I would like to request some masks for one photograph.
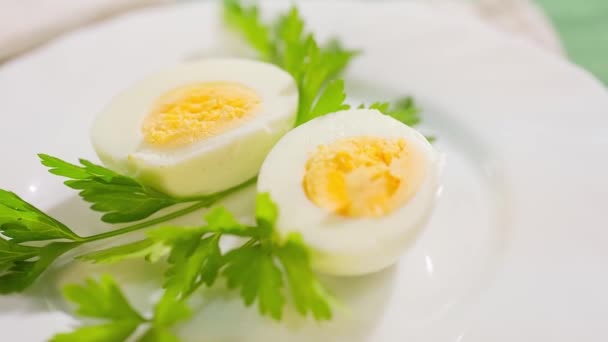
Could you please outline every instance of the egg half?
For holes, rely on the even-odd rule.
[[[298,94],[295,82],[289,74],[273,65],[257,61],[236,59],[211,59],[177,66],[154,75],[142,81],[115,98],[95,120],[92,131],[92,143],[101,161],[111,169],[130,175],[159,190],[178,197],[186,197],[208,194],[224,190],[248,180],[256,175],[267,153],[280,137],[293,127],[298,106]]]
[[[440,156],[423,135],[398,121],[375,110],[358,109],[336,112],[310,121],[286,134],[272,149],[261,168],[258,183],[258,192],[268,192],[279,207],[277,227],[282,237],[294,231],[300,233],[313,252],[313,265],[318,271],[335,275],[358,275],[378,271],[394,263],[427,222],[433,210],[439,190]]]

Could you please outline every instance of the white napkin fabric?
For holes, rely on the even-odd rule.
[[[0,0],[0,61],[5,60],[22,52],[39,45],[63,33],[131,9],[158,4],[170,0]]]
[[[497,27],[503,30],[526,37],[547,49],[560,54],[564,54],[563,48],[557,33],[553,26],[540,8],[533,2],[529,0],[478,0],[472,3],[477,13],[488,22]]]
[[[145,6],[155,5],[174,0],[0,0],[0,62],[41,44],[61,34],[125,11]],[[436,4],[443,6],[450,6],[455,12],[462,11],[472,12],[483,18],[489,23],[500,29],[530,38],[542,46],[558,53],[562,53],[560,41],[552,26],[539,8],[530,0],[434,0]]]

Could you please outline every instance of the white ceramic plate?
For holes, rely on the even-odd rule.
[[[322,39],[336,34],[347,44],[366,51],[347,73],[347,83],[355,99],[389,99],[404,94],[414,94],[425,111],[425,130],[440,137],[437,146],[447,154],[443,196],[430,226],[396,266],[372,276],[349,279],[324,279],[343,305],[331,323],[318,325],[289,312],[283,324],[259,317],[255,308],[244,309],[236,295],[217,289],[201,300],[205,304],[196,318],[179,332],[190,341],[608,341],[608,251],[608,91],[586,72],[521,40],[494,31],[475,19],[428,3],[305,3],[301,5],[308,24]],[[79,157],[95,159],[87,134],[93,117],[111,97],[145,75],[187,59],[234,52],[226,42],[215,4],[191,3],[178,6],[141,11],[74,33],[0,67],[1,140],[0,188],[11,189],[83,233],[107,229],[70,190],[38,164],[35,153],[46,152],[72,161]],[[25,294],[0,298],[0,336],[11,341],[41,341],[75,323],[64,311],[57,289],[66,282],[80,281],[86,276],[108,271],[121,281],[138,306],[147,308],[151,290],[158,286],[161,269],[136,262],[117,267],[100,267],[71,263],[59,266]],[[232,209],[247,213],[252,191],[229,201]]]

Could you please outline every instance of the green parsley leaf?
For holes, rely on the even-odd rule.
[[[77,257],[77,259],[94,263],[105,264],[110,264],[129,259],[141,258],[142,257],[151,262],[155,262],[170,252],[170,247],[166,246],[165,244],[154,241],[151,239],[145,239],[130,243],[116,246],[82,255]]]
[[[335,80],[328,84],[317,100],[311,111],[301,117],[301,124],[318,117],[338,111],[349,109],[349,105],[345,103],[346,97],[344,90],[344,80]]]
[[[389,110],[391,104],[388,102],[373,102],[369,107],[369,109],[375,109],[385,114],[386,114],[390,111]],[[365,108],[365,105],[362,105],[358,108]]]
[[[211,210],[205,217],[208,226],[199,228],[203,231],[207,232],[227,234],[241,236],[255,236],[257,232],[254,227],[248,227],[239,223],[229,211],[222,207],[218,207]]]
[[[250,240],[242,246],[229,252],[225,256],[225,267],[222,273],[227,279],[228,288],[239,288],[241,296],[247,306],[257,301],[260,314],[268,314],[276,320],[280,320],[285,302],[283,291],[284,283],[281,268],[285,271],[297,309],[304,316],[310,311],[317,320],[331,319],[330,298],[317,279],[310,265],[310,258],[307,249],[299,237],[295,235],[289,236],[285,242],[279,242],[274,239],[275,232],[274,225],[278,216],[278,208],[267,193],[258,194],[256,205],[256,218],[259,228],[264,230],[268,229],[269,233],[265,237]]]
[[[117,173],[99,165],[94,164],[86,160],[80,159],[80,165],[75,165],[45,154],[39,154],[42,164],[49,167],[49,173],[69,178],[65,183],[69,187],[79,191],[79,195],[86,201],[92,204],[91,209],[104,213],[102,221],[110,223],[119,223],[136,221],[148,217],[161,209],[174,205],[180,201],[144,185],[132,178]]]
[[[204,233],[215,233],[247,237],[253,237],[260,238],[268,235],[269,232],[260,226],[249,227],[238,222],[231,212],[222,207],[212,209],[205,217],[206,222],[207,220],[207,226],[197,228]]]
[[[76,312],[79,316],[112,320],[126,320],[142,322],[144,319],[139,314],[128,302],[115,282],[110,276],[104,275],[97,281],[93,279],[87,279],[84,285],[69,285],[65,287],[64,294],[67,299],[78,305]]]
[[[330,320],[332,316],[330,304],[331,298],[316,277],[310,265],[310,258],[307,248],[304,244],[299,236],[294,234],[288,237],[285,243],[276,249],[276,253],[287,275],[287,277],[297,310],[304,316],[310,311],[317,320]]]
[[[164,286],[168,295],[178,299],[182,299],[188,296],[203,284],[210,286],[214,283],[222,263],[221,253],[219,247],[220,234],[214,233],[204,237],[209,231],[219,231],[218,227],[211,229],[207,227],[176,227],[168,226],[155,229],[148,233],[150,240],[168,247],[170,251],[168,261],[171,266],[165,274],[166,280]],[[218,220],[216,224],[235,222],[233,218],[225,216],[215,209],[207,216]]]
[[[189,308],[183,300],[178,300],[166,291],[154,308],[154,316],[152,320],[152,324],[138,341],[143,342],[177,342],[180,340],[168,329],[179,322],[190,318],[192,314]]]
[[[171,266],[165,275],[166,278],[165,287],[168,294],[180,299],[186,298],[203,284],[212,285],[217,277],[219,269],[222,264],[221,253],[219,247],[219,235],[214,235],[201,239],[197,239],[181,241],[174,244],[169,260]]]
[[[265,238],[270,238],[274,230],[274,224],[278,216],[278,209],[276,205],[272,200],[268,193],[261,193],[257,195],[255,211],[256,221],[258,225],[258,229],[263,232],[258,237]]]
[[[53,242],[43,247],[30,247],[30,252],[20,258],[16,258],[12,260],[11,264],[5,262],[4,266],[9,266],[0,274],[0,293],[9,293],[22,291],[33,283],[58,257],[81,244],[78,242]],[[0,244],[0,248],[14,249],[16,247],[9,242],[6,244],[4,243]]]
[[[283,281],[282,280],[282,273],[275,263],[272,255],[264,248],[259,244],[250,246],[246,245],[228,252],[225,257],[227,265],[222,274],[227,278],[227,286],[230,288],[241,288],[240,293],[246,305],[249,306],[257,300],[259,311],[262,315],[268,314],[276,320],[280,320],[282,316],[282,312],[285,300],[282,294]]]
[[[341,75],[348,65],[352,59],[360,54],[360,50],[353,50],[344,48],[339,40],[335,39],[331,39],[324,49],[325,53],[325,57],[329,57],[328,64],[328,81],[337,77]]]
[[[320,49],[313,36],[309,35],[302,48],[307,50],[306,57],[300,64],[301,68],[297,75],[296,81],[298,85],[300,96],[298,114],[296,124],[297,126],[307,121],[306,119],[310,116],[309,111],[311,111],[322,88],[326,84],[342,72],[348,63],[357,53],[353,51],[344,50],[335,43],[330,48]]]
[[[22,261],[30,259],[38,255],[38,247],[24,246],[18,244],[11,240],[7,240],[0,238],[0,265],[8,265],[12,266],[15,261]]]
[[[369,109],[376,109],[383,113],[392,117],[409,126],[414,126],[420,123],[421,119],[419,115],[420,114],[420,110],[416,105],[412,97],[407,97],[398,100],[392,105],[389,103],[382,103],[378,102],[370,105]]]
[[[190,227],[168,226],[164,226],[162,227],[156,228],[149,231],[146,234],[149,238],[156,242],[165,244],[167,246],[171,247],[178,243],[183,242],[195,241],[201,238],[204,232],[200,227]]]
[[[138,326],[146,321],[128,302],[120,289],[110,276],[102,276],[100,280],[87,279],[85,285],[69,285],[65,287],[64,294],[66,298],[78,305],[76,312],[79,316],[102,319],[110,322],[99,325],[82,327],[70,333],[57,334],[51,341],[56,342],[73,342],[86,341],[107,342],[124,341],[136,330]]]
[[[184,301],[179,301],[169,295],[164,295],[155,306],[153,322],[156,327],[170,327],[176,324],[177,322],[185,320],[191,317],[192,313],[191,311]]]
[[[279,17],[276,31],[278,35],[277,43],[278,47],[276,48],[278,55],[275,63],[291,74],[296,80],[300,78],[301,69],[300,68],[301,63],[306,57],[307,50],[304,46],[304,23],[302,19],[299,15],[298,10],[294,7],[286,14]]]
[[[82,239],[65,225],[44,213],[32,205],[23,200],[14,193],[0,189],[0,233],[7,237],[12,238],[13,243],[45,240],[64,239],[76,241]]]
[[[241,6],[239,0],[224,0],[223,11],[225,22],[235,30],[241,33],[247,41],[260,55],[262,59],[269,61],[273,58],[274,52],[273,42],[271,40],[271,28],[261,22],[258,8],[257,6],[245,7]]]

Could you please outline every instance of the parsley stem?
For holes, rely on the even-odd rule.
[[[101,240],[125,234],[149,227],[153,225],[167,221],[184,215],[202,208],[208,207],[210,204],[206,201],[201,201],[185,208],[154,219],[148,220],[137,224],[131,225],[115,230],[107,232],[86,237],[82,240],[85,242],[90,242],[94,241]]]
[[[208,207],[227,196],[253,184],[257,181],[256,177],[251,179],[234,187],[215,194],[206,196],[192,205],[160,217],[124,227],[119,229],[98,234],[82,238],[81,242],[89,242],[101,240],[125,234],[146,228],[184,215],[190,213],[199,209]]]
[[[175,199],[180,203],[195,202],[202,201],[212,202],[214,203],[220,199],[240,190],[256,183],[257,181],[257,176],[226,190],[209,195],[209,194],[205,195],[188,197],[183,197]]]
[[[256,238],[252,238],[250,239],[239,248],[247,248],[252,246],[258,241],[260,241]]]

